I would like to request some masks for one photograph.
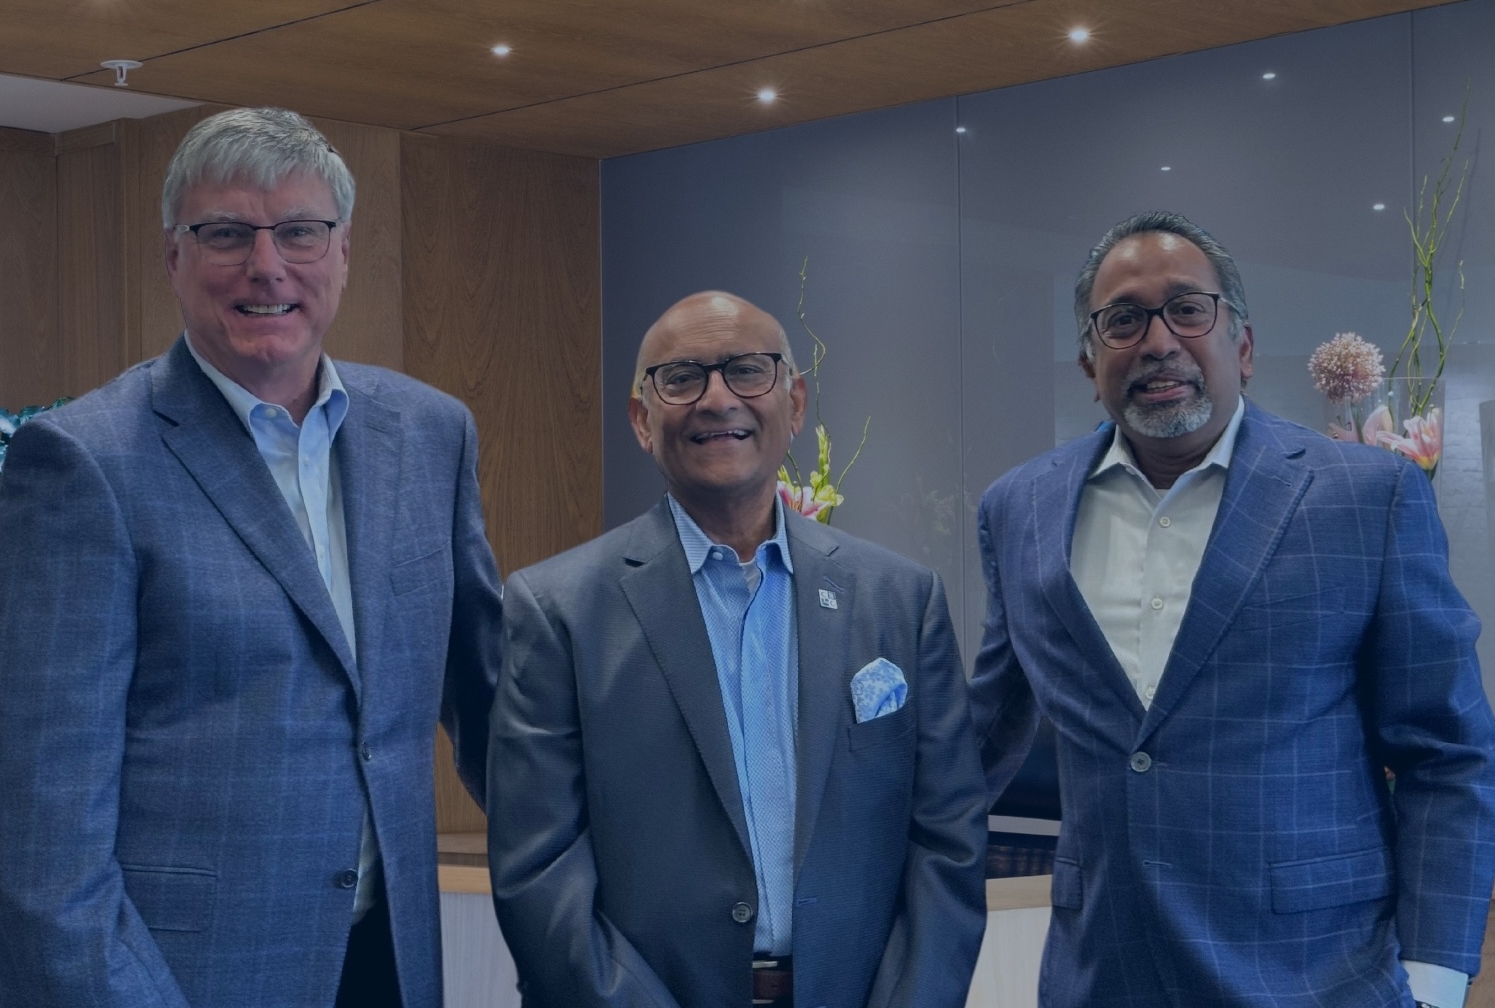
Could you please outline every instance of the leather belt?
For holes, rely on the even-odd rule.
[[[793,980],[792,964],[788,956],[775,958],[755,958],[752,964],[752,1004],[758,1006],[777,1006],[781,1008],[792,1008]]]

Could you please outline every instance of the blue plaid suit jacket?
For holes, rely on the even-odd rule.
[[[1247,405],[1215,525],[1179,632],[1152,705],[1144,710],[1069,574],[1069,550],[1080,491],[1111,437],[1109,429],[1067,444],[1008,473],[987,490],[980,509],[980,541],[991,602],[971,690],[990,788],[996,794],[1016,770],[1039,711],[1053,720],[1057,737],[1064,816],[1053,879],[1053,913],[1039,985],[1043,1006],[1246,1006],[1354,1008],[1412,1005],[1399,957],[1475,973],[1495,868],[1495,730],[1473,655],[1479,624],[1448,578],[1446,540],[1425,475],[1381,449],[1339,443]],[[1398,774],[1393,796],[1382,766]]]
[[[431,736],[441,712],[474,795],[484,793],[486,720],[499,658],[499,584],[479,507],[473,422],[459,403],[400,374],[352,364],[338,365],[351,402],[333,451],[342,479],[359,659],[355,662],[309,548],[249,435],[179,340],[171,351],[19,431],[0,477],[0,1004],[6,1008],[331,1006],[354,906],[345,873],[357,867],[364,808],[370,804],[381,851],[401,988],[406,1008],[438,1008],[441,998]]]

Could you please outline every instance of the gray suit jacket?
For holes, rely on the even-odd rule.
[[[709,639],[671,515],[663,501],[647,514],[595,541],[513,575],[506,588],[505,659],[490,741],[490,858],[498,916],[517,963],[528,1008],[748,1006],[754,926],[748,913],[758,902],[740,793]],[[792,514],[786,516],[793,565],[799,660],[798,791],[794,925],[795,1002],[806,1007],[963,1006],[984,925],[985,798],[963,688],[964,680],[941,586],[933,573],[890,552]],[[909,683],[908,703],[894,714],[856,724],[848,683],[859,668],[881,655],[902,668]],[[819,590],[835,592],[837,609],[820,605]]]
[[[315,561],[249,434],[179,340],[171,351],[18,431],[0,479],[0,903],[0,1004],[7,1008],[323,1006],[332,1004],[351,918],[364,808],[371,807],[382,858],[402,993],[407,1008],[438,1008],[441,1002],[431,737],[439,712],[453,736],[469,788],[482,795],[487,715],[498,658],[500,591],[477,496],[475,431],[461,404],[411,379],[373,367],[340,364],[350,408],[333,450],[342,480],[359,659],[354,661]]]

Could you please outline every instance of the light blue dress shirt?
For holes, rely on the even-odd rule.
[[[253,439],[314,556],[355,661],[357,652],[344,513],[339,476],[332,455],[332,444],[348,410],[348,397],[331,359],[323,354],[319,364],[317,398],[299,428],[284,407],[264,402],[218,370],[195,350],[189,335],[187,345],[195,361],[218,388]],[[379,853],[366,810],[360,848],[359,881],[355,895],[355,920],[360,919],[373,902]]]
[[[775,536],[759,546],[752,561],[741,563],[732,547],[712,542],[671,496],[668,501],[690,570],[713,653],[745,812],[758,893],[754,951],[785,957],[792,949],[793,860],[796,796],[797,679],[798,659],[791,561],[781,503],[775,498]]]

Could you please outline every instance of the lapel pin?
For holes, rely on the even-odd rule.
[[[832,591],[825,589],[819,589],[819,603],[821,607],[833,610],[838,609],[838,602],[836,594]]]

